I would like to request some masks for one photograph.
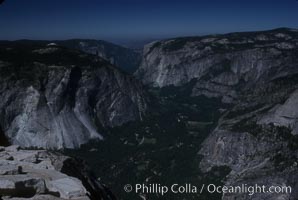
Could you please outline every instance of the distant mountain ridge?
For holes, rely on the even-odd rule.
[[[87,39],[70,39],[68,40],[19,40],[13,41],[13,43],[23,45],[29,45],[29,46],[33,44],[38,45],[56,44],[62,46],[72,49],[77,49],[85,52],[91,54],[96,55],[107,60],[112,64],[116,66],[120,69],[128,73],[133,73],[139,66],[141,59],[141,54],[138,52],[131,49],[127,48],[105,41],[101,40]],[[4,45],[10,43],[10,41],[0,41],[0,45]]]
[[[124,71],[129,73],[133,73],[139,66],[141,59],[141,55],[140,53],[128,48],[124,47],[108,42],[101,40],[73,39],[71,40],[57,41],[53,41],[60,45],[73,49],[78,49],[91,54],[99,56],[109,61],[120,69]]]

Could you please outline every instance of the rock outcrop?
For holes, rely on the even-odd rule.
[[[132,77],[121,72],[106,61],[98,57],[78,51],[56,46],[45,46],[22,44],[12,42],[1,46],[0,53],[0,125],[0,132],[4,133],[11,143],[24,147],[63,148],[75,148],[92,139],[102,139],[103,128],[118,126],[133,120],[141,120],[146,110],[146,95],[141,84]]]
[[[115,198],[111,192],[107,188],[94,178],[82,162],[62,155],[41,150],[21,150],[19,146],[9,146],[8,148],[0,147],[0,199],[7,200],[18,200],[23,199],[42,200],[40,199],[49,200],[72,199],[81,200],[114,200]]]

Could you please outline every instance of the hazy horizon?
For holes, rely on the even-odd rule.
[[[4,27],[0,33],[0,40],[17,40],[21,39],[40,40],[60,40],[77,38],[106,40],[111,42],[120,41],[133,41],[152,40],[188,36],[197,36],[213,34],[221,34],[225,33],[268,30],[283,27],[298,28],[298,1],[294,0],[286,0],[282,1],[278,0],[273,2],[251,0],[253,1],[236,1],[228,0],[224,1],[214,0],[209,1],[205,0],[196,1],[192,0],[180,1],[158,0],[148,1],[125,0],[121,1],[113,0],[108,1],[102,0],[92,0],[88,1],[78,0],[75,2],[68,0],[60,1],[56,0],[52,1],[46,0],[42,1],[34,0],[21,1],[13,0],[6,0],[0,6],[0,26]]]
[[[180,35],[164,37],[154,38],[104,38],[71,38],[51,39],[38,39],[32,38],[34,39],[29,38],[11,39],[13,40],[0,39],[0,41],[18,41],[22,40],[43,41],[57,41],[62,40],[60,41],[67,40],[74,40],[78,39],[85,40],[100,40],[112,43],[126,47],[131,48],[135,47],[137,48],[151,42],[160,40],[176,38],[183,37],[191,37],[213,35],[221,35],[238,32],[240,33],[243,32],[259,32],[272,30],[281,28],[298,29],[297,27],[276,27],[276,28],[260,30],[253,30],[239,31],[220,33],[208,33],[204,34],[184,35]]]

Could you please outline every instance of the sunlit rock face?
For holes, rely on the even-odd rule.
[[[287,127],[291,129],[294,135],[298,135],[298,109],[296,109],[298,106],[298,89],[293,92],[285,102],[281,104],[278,104],[271,109],[265,114],[260,117],[259,124],[273,124],[277,126],[283,126]]]
[[[34,46],[24,45],[6,44],[6,48],[1,48],[0,59],[0,96],[1,100],[0,105],[0,126],[3,132],[11,143],[20,145],[24,147],[65,148],[75,148],[85,143],[91,139],[102,139],[102,135],[103,128],[118,126],[130,121],[137,120],[141,120],[146,110],[146,95],[140,83],[130,76],[124,74],[107,62],[100,58],[73,50],[68,50],[62,47]]]
[[[215,35],[199,37],[179,38],[154,42],[145,46],[141,65],[135,74],[143,83],[157,87],[163,87],[172,85],[177,86],[183,85],[194,79],[197,80],[193,88],[193,96],[204,95],[210,97],[220,97],[225,102],[232,102],[237,98],[239,91],[261,84],[265,81],[270,81],[273,77],[286,75],[292,73],[297,70],[296,65],[293,61],[297,56],[298,34],[297,30],[287,29],[278,29],[270,31],[262,32],[240,33],[235,33],[223,35]]]

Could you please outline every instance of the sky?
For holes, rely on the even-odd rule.
[[[160,38],[200,35],[233,32],[263,30],[271,29],[282,27],[298,28],[298,0],[6,0],[0,6],[0,40],[33,39],[65,39],[78,38],[101,39],[111,40],[116,39],[137,39]]]

